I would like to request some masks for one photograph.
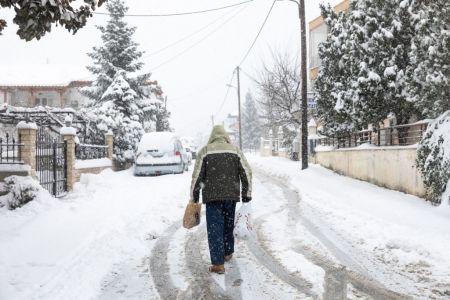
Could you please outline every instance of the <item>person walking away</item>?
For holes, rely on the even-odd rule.
[[[207,235],[211,260],[210,272],[221,274],[225,273],[224,263],[230,260],[234,252],[234,237],[233,233],[236,203],[241,200],[245,203],[251,201],[252,185],[252,174],[251,169],[244,155],[240,149],[231,143],[230,139],[223,126],[219,125],[213,128],[212,132],[207,145],[201,149],[198,154],[194,169],[192,176],[191,189],[191,200],[196,203],[199,203],[200,190],[202,194],[202,201],[206,206]]]

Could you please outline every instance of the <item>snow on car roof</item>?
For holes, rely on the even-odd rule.
[[[139,151],[144,151],[152,149],[156,149],[162,151],[173,150],[173,140],[178,138],[174,133],[170,132],[153,132],[149,133],[145,133],[142,137],[139,146]]]

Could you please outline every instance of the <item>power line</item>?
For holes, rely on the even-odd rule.
[[[215,115],[217,116],[221,111],[224,105],[225,104],[229,94],[231,88],[232,88],[231,84],[233,80],[235,73],[236,70],[234,70],[228,84],[227,85],[227,90],[224,98],[221,104],[219,109],[216,113]]]
[[[250,79],[256,83],[259,83],[259,81],[253,77],[253,76],[249,74],[243,69],[242,68],[241,66],[240,69],[244,74],[245,75]]]
[[[266,16],[262,25],[259,30],[257,35],[254,40],[252,44],[243,58],[239,64],[239,66],[241,66],[247,58],[257,41],[262,31],[265,26],[270,15],[277,0],[274,0],[271,6],[269,11]]]
[[[198,88],[194,89],[190,92],[181,96],[180,96],[173,98],[170,99],[171,102],[178,102],[179,100],[183,100],[190,97],[190,96],[203,94],[207,92],[213,88],[219,85],[220,83],[220,81],[224,80],[228,77],[223,77],[218,80],[219,82],[216,82],[212,84],[206,86],[202,86]]]
[[[230,8],[242,5],[254,1],[252,0],[247,0],[249,1],[245,1],[238,3],[226,6],[209,9],[197,11],[185,12],[176,13],[158,14],[125,14],[122,16],[128,17],[166,17],[179,16],[190,15],[206,13]],[[121,16],[122,15],[117,14],[113,14],[100,12],[95,12],[92,14],[103,15],[117,15]]]
[[[153,71],[171,62],[188,51],[196,46],[208,38],[212,35],[219,30],[233,19],[247,7],[244,7],[240,9],[234,14],[223,22],[221,23],[215,28],[207,34],[201,39],[199,40],[195,43],[183,50],[179,53],[167,60],[152,68],[151,71]]]
[[[243,58],[238,66],[238,68],[242,65],[247,58],[251,51],[255,45],[262,31],[265,26],[270,15],[274,7],[277,0],[274,0],[257,34],[253,42]],[[233,80],[236,69],[235,69],[228,85],[228,90],[227,88],[226,94],[218,111],[216,114],[217,115],[220,113],[228,97],[230,90],[232,86],[231,85],[232,80]],[[246,73],[245,74],[250,77],[254,80],[253,78]]]
[[[170,48],[178,44],[203,31],[219,21],[228,15],[230,13],[226,13],[213,21],[207,24],[201,28],[189,34],[178,40],[167,45],[166,46],[159,49],[142,57],[142,58],[146,58],[161,53],[161,52]]]

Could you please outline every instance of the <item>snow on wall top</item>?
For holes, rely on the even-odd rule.
[[[36,124],[37,123],[28,123],[24,121],[20,121],[17,125],[16,127],[19,129],[32,129],[37,130],[38,128]]]
[[[61,127],[60,132],[61,135],[71,135],[76,136],[76,129],[72,127],[68,127],[64,126],[65,127]]]
[[[64,65],[42,64],[31,64],[29,65],[0,66],[1,71],[0,74],[0,86],[67,86],[70,82],[74,81],[93,80],[92,76],[84,66]]]

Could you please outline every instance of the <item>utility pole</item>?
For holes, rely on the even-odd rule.
[[[307,95],[307,52],[306,35],[305,4],[305,0],[299,0],[298,4],[299,10],[300,25],[301,37],[301,117],[301,121],[302,151],[301,155],[302,165],[302,170],[307,169],[308,167],[308,129],[307,125],[308,123],[307,118],[308,118]]]
[[[240,68],[239,66],[236,68],[237,72],[237,81],[238,87],[237,85],[238,99],[238,116],[239,134],[239,146],[242,151],[242,132],[241,127],[242,129],[241,114],[241,106],[240,87]]]
[[[295,3],[298,7],[299,11],[300,29],[301,45],[300,49],[301,63],[301,69],[300,73],[301,81],[301,152],[302,170],[307,169],[308,167],[308,127],[307,129],[308,122],[307,117],[308,119],[307,86],[307,55],[306,32],[305,2],[305,0],[286,0]],[[282,1],[284,0],[277,0]]]

